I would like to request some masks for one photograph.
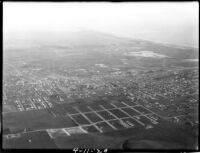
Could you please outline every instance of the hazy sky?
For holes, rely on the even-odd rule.
[[[56,30],[60,31],[67,30],[74,30],[77,28],[84,28],[108,32],[123,36],[144,39],[161,42],[166,42],[178,44],[193,45],[197,46],[198,40],[198,18],[199,6],[197,2],[179,2],[173,3],[167,2],[141,3],[137,2],[115,3],[92,3],[84,2],[68,3],[70,2],[62,3],[41,3],[43,2],[35,3],[31,2],[27,3],[19,3],[3,2],[3,26],[4,34],[7,32],[25,31],[26,32],[36,30]]]

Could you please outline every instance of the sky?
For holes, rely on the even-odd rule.
[[[14,32],[28,32],[38,30],[67,31],[71,31],[79,29],[90,29],[126,37],[144,39],[159,42],[176,44],[190,46],[198,46],[198,27],[199,19],[198,21],[199,7],[198,2],[153,2],[149,3],[145,2],[126,2],[122,3],[102,2],[64,2],[58,3],[48,2],[3,2],[3,29],[4,35]]]

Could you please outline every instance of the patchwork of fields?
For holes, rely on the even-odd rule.
[[[74,134],[87,133],[104,133],[112,131],[125,129],[130,128],[138,127],[145,128],[153,128],[154,125],[158,124],[158,120],[159,116],[154,113],[150,110],[144,107],[133,102],[116,102],[112,103],[108,103],[94,104],[79,106],[64,107],[54,108],[49,109],[49,113],[51,113],[53,117],[61,116],[65,116],[70,118],[76,125],[75,127],[65,127],[61,128],[49,129],[47,131],[51,138],[55,138],[61,136],[69,136]]]

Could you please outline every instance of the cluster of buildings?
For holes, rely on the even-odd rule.
[[[150,109],[156,109],[163,113],[168,110],[174,111],[184,111],[185,107],[196,107],[198,100],[198,69],[179,69],[164,71],[160,70],[141,72],[143,73],[129,70],[129,71],[117,69],[108,73],[97,73],[93,75],[89,74],[96,70],[92,67],[87,69],[81,69],[75,70],[68,75],[55,74],[42,78],[26,77],[26,75],[18,76],[12,75],[12,77],[6,77],[7,80],[3,82],[4,86],[3,91],[4,105],[14,105],[17,111],[27,111],[35,109],[41,109],[53,107],[55,104],[70,103],[94,101],[98,98],[108,101],[122,101],[127,98]],[[84,75],[86,76],[79,76],[79,72]],[[103,65],[95,65],[98,67]],[[185,100],[178,100],[181,98]],[[8,111],[7,109],[2,111]]]

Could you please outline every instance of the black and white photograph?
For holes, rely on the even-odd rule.
[[[2,119],[1,123],[2,129],[2,149],[6,150],[25,149],[43,149],[70,150],[76,153],[82,152],[86,153],[93,152],[106,153],[112,150],[119,150],[123,151],[130,150],[188,150],[199,151],[199,125],[199,1],[171,2],[37,2],[4,2],[2,4],[3,19],[2,82]]]

